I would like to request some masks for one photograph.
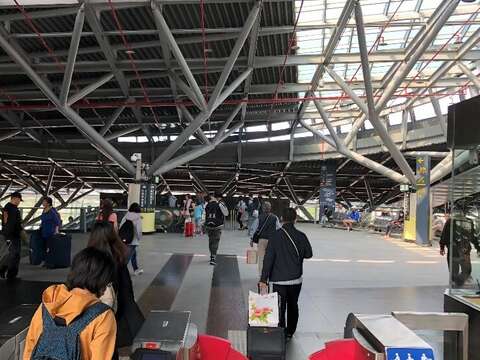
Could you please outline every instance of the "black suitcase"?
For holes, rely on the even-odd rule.
[[[44,240],[41,235],[41,232],[37,230],[32,232],[30,238],[29,246],[30,250],[29,256],[30,264],[35,265],[39,265],[45,260],[46,250],[46,245]]]
[[[71,265],[71,234],[55,234],[47,240],[46,248],[45,264],[47,268],[65,268]]]
[[[275,359],[282,360],[286,360],[286,346],[285,329],[278,327],[259,327],[249,326],[247,329],[247,357],[251,360],[271,360]]]

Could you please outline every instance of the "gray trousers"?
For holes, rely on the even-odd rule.
[[[221,236],[222,232],[221,228],[217,228],[219,229],[207,229],[207,233],[209,240],[209,245],[210,255],[212,256],[216,256],[218,249]]]

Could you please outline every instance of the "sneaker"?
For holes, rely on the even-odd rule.
[[[216,264],[215,258],[213,257],[211,257],[210,261],[210,265],[211,265],[215,266]]]
[[[137,276],[143,274],[144,272],[144,270],[140,268],[136,270],[135,270],[134,274]]]

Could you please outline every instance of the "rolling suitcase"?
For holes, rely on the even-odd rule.
[[[29,245],[30,249],[29,258],[31,265],[39,265],[45,260],[46,250],[46,245],[44,240],[41,235],[41,232],[37,230],[31,233]]]
[[[249,326],[247,330],[247,355],[250,360],[286,360],[286,346],[285,329],[278,327],[265,327]]]
[[[46,248],[45,264],[47,268],[65,268],[71,265],[71,234],[64,234],[56,234],[51,237],[47,240]]]
[[[286,360],[286,338],[285,329],[280,327],[254,326],[248,325],[247,332],[247,357],[251,360],[274,360],[272,359],[282,360]],[[280,296],[278,299],[278,305],[280,308]],[[260,295],[260,288],[258,288],[258,292]]]
[[[194,233],[194,226],[193,222],[189,221],[191,222],[185,222],[185,237],[193,237]]]

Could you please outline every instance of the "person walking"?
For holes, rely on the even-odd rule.
[[[459,288],[469,282],[474,283],[472,276],[472,266],[471,257],[472,243],[478,253],[480,250],[480,245],[478,239],[475,234],[473,221],[461,214],[457,214],[452,225],[452,219],[448,214],[447,219],[441,235],[440,244],[440,256],[447,255],[446,258],[452,282],[454,287]],[[451,229],[453,225],[453,232]],[[451,239],[451,232],[453,236]]]
[[[247,206],[243,198],[240,198],[236,206],[237,212],[237,219],[236,219],[239,224],[239,230],[243,230],[245,228],[244,224],[244,220]]]
[[[249,217],[248,222],[248,234],[249,238],[252,238],[258,226],[258,220],[260,212],[260,201],[258,197],[257,198],[253,198],[251,202],[249,202],[247,209]]]
[[[108,199],[103,199],[101,203],[101,207],[100,212],[97,217],[96,220],[98,221],[102,221],[110,223],[113,225],[114,230],[118,232],[118,219],[116,214],[113,210],[113,204],[112,200]]]
[[[170,192],[169,191],[168,198],[168,203],[170,208],[172,208],[172,209],[177,207],[177,198]]]
[[[259,217],[259,224],[255,233],[250,241],[250,245],[252,248],[254,243],[257,244],[258,265],[259,277],[262,274],[263,262],[266,250],[269,240],[273,238],[277,230],[281,228],[280,222],[277,216],[272,213],[272,207],[270,202],[267,201],[263,203],[263,209],[262,213]]]
[[[42,214],[40,218],[41,222],[40,228],[41,236],[44,242],[52,236],[59,233],[61,224],[61,219],[59,214],[57,210],[53,206],[53,201],[51,197],[45,197],[42,202],[43,210]]]
[[[204,211],[204,206],[203,199],[197,198],[194,208],[194,213],[195,231],[197,235],[203,234],[202,224],[202,220]]]
[[[209,241],[210,261],[210,265],[216,265],[216,257],[222,232],[222,228],[224,224],[225,218],[228,214],[228,209],[222,200],[222,193],[217,192],[212,196],[211,196],[205,210],[206,216],[205,225]]]
[[[5,279],[12,280],[16,278],[18,274],[19,268],[21,248],[21,240],[23,228],[21,214],[18,208],[19,204],[23,201],[22,196],[20,192],[13,192],[10,197],[10,201],[6,204],[2,210],[2,234],[9,247],[8,248],[9,253],[5,264],[2,264],[0,270],[0,277]]]
[[[127,214],[121,219],[119,230],[119,234],[121,239],[128,247],[129,252],[128,253],[127,266],[130,261],[135,275],[139,275],[143,274],[144,270],[138,266],[137,255],[137,249],[140,244],[140,241],[142,237],[142,224],[141,209],[139,203],[132,203],[129,208]]]
[[[264,294],[268,292],[268,283],[273,284],[273,291],[279,293],[280,299],[279,326],[285,329],[287,340],[291,339],[297,328],[299,313],[298,301],[303,281],[303,261],[313,256],[312,248],[306,235],[302,232],[296,229],[295,224],[297,216],[295,209],[291,208],[284,209],[282,218],[283,226],[280,230],[279,229],[268,243],[264,260],[262,273],[259,284],[260,293]],[[287,312],[287,319],[284,312]]]

